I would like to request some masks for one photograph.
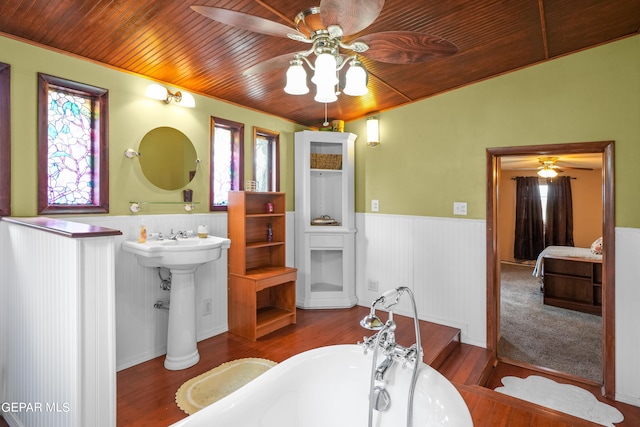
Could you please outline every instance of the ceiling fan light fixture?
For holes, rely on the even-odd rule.
[[[551,167],[545,165],[545,167],[537,172],[538,175],[543,178],[553,178],[557,176],[558,172],[554,169]]]
[[[309,89],[306,82],[307,76],[304,68],[300,59],[295,59],[290,62],[290,66],[287,71],[286,76],[286,85],[284,89],[285,92],[292,95],[303,95],[308,93]]]
[[[317,85],[317,91],[314,100],[321,103],[331,103],[337,101],[337,96],[335,90],[335,85]]]
[[[329,53],[321,53],[317,58],[315,62],[315,72],[312,78],[312,82],[318,86],[334,86],[338,83],[337,72],[337,61],[335,56]]]
[[[367,81],[367,73],[360,61],[354,58],[346,74],[346,82],[344,90],[344,93],[351,96],[362,96],[368,94]]]

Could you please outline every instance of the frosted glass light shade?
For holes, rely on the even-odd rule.
[[[375,147],[380,143],[379,139],[379,123],[378,119],[374,118],[369,118],[367,121],[367,145],[371,147]]]
[[[359,62],[354,61],[351,65],[346,74],[346,82],[344,90],[344,93],[351,96],[360,96],[364,95],[368,93],[367,82],[367,75],[365,69],[361,66]]]
[[[179,103],[179,105],[184,107],[193,108],[195,107],[195,100],[193,96],[189,93],[184,92],[180,92],[181,94],[181,99]]]
[[[292,64],[288,69],[286,75],[286,85],[284,89],[285,92],[292,95],[302,95],[308,93],[309,89],[306,83],[306,72],[301,64]]]
[[[558,173],[555,169],[548,167],[544,167],[544,168],[538,171],[537,173],[540,177],[547,178],[552,178],[557,177]]]
[[[317,58],[315,64],[315,72],[312,78],[312,82],[318,86],[334,86],[338,83],[337,72],[336,73],[337,65],[336,58],[332,55],[328,53],[321,53]]]
[[[315,102],[328,103],[337,101],[337,97],[334,85],[318,85],[316,94],[314,98]]]
[[[146,96],[152,99],[160,100],[164,101],[167,99],[168,91],[165,87],[155,83],[149,85],[146,90],[145,95]]]

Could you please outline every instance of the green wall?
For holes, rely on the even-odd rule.
[[[211,115],[245,124],[245,179],[252,179],[252,147],[253,125],[280,133],[281,153],[281,190],[293,195],[287,199],[287,210],[293,210],[294,178],[294,132],[304,128],[286,120],[195,94],[196,108],[190,109],[145,98],[144,92],[152,80],[0,36],[0,61],[11,65],[12,199],[12,216],[36,216],[37,210],[37,73],[40,72],[104,88],[109,89],[110,215],[129,214],[129,201],[141,201],[178,202],[182,200],[182,190],[167,191],[159,189],[148,182],[142,173],[137,159],[126,159],[123,153],[128,148],[137,149],[145,134],[156,127],[169,126],[180,130],[193,142],[198,156],[202,161],[195,179],[187,186],[194,191],[194,202],[198,202],[195,212],[207,212],[209,200],[208,172],[209,168],[209,132]],[[152,205],[143,207],[143,213],[184,213],[180,205]],[[174,93],[176,88],[167,84]]]
[[[357,141],[356,158],[356,211],[370,212],[370,200],[379,199],[380,213],[452,217],[453,201],[466,201],[468,205],[468,218],[485,219],[486,148],[512,146],[615,140],[616,227],[640,227],[640,107],[640,35],[615,42],[488,80],[399,108],[378,114],[380,121],[381,145],[375,148],[367,148],[365,143],[366,127],[364,119],[346,124],[346,130],[364,136]]]
[[[496,147],[615,140],[616,226],[640,228],[640,120],[640,35],[629,38],[471,85],[379,114],[382,145],[375,148],[366,148],[365,119],[347,123],[344,129],[360,135],[356,142],[356,211],[369,213],[371,198],[380,200],[380,213],[451,217],[453,201],[468,202],[468,219],[485,218],[485,179],[486,147]],[[181,191],[163,191],[146,182],[136,160],[126,159],[122,154],[126,148],[136,148],[144,135],[157,126],[172,126],[186,134],[193,142],[202,161],[201,170],[189,187],[193,189],[198,212],[206,212],[208,204],[209,118],[214,116],[245,123],[245,180],[251,177],[252,125],[280,132],[281,148],[281,190],[288,193],[287,210],[294,210],[294,132],[304,128],[286,120],[195,94],[197,108],[188,109],[144,98],[144,92],[150,80],[93,63],[0,36],[0,61],[12,65],[12,215],[17,216],[36,216],[37,71],[110,89],[110,215],[128,214],[128,201],[180,201]],[[175,207],[154,206],[145,208],[146,213],[182,212]]]

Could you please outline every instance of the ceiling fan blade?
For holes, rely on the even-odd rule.
[[[260,74],[277,69],[281,69],[290,66],[290,61],[294,59],[295,53],[282,54],[284,55],[277,56],[254,65],[249,68],[244,70],[242,74],[247,76],[250,75]]]
[[[565,169],[582,170],[592,171],[594,170],[593,168],[583,167],[576,167],[564,165],[560,166],[557,166]]]
[[[361,54],[367,58],[381,62],[397,64],[418,63],[424,62],[457,53],[458,49],[454,44],[442,38],[427,34],[409,31],[391,31],[387,32],[374,33],[360,37],[355,41],[366,43],[370,48]]]
[[[339,25],[342,29],[344,35],[354,34],[364,29],[373,23],[379,15],[384,5],[384,0],[320,0],[320,15],[325,28],[331,25]]]
[[[294,34],[303,37],[298,31],[285,25],[259,17],[231,10],[207,6],[195,5],[190,7],[195,11],[215,21],[238,28],[267,35],[287,38],[289,34]]]

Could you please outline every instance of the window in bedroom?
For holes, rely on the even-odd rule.
[[[254,179],[257,183],[256,187],[257,191],[279,191],[279,134],[274,132],[256,127],[254,127],[254,160],[253,165]]]
[[[219,118],[211,117],[210,181],[210,210],[227,210],[228,204],[228,192],[234,190],[240,190],[243,179],[243,166],[244,124]]]
[[[546,216],[547,196],[548,186],[545,182],[545,184],[539,184],[539,190],[541,202],[543,223],[546,222]]]
[[[47,214],[86,213],[108,213],[108,90],[40,73],[38,77],[38,212]]]
[[[0,63],[0,216],[9,216],[11,213],[10,199],[11,191],[10,179],[11,175],[11,159],[10,152],[11,144],[10,121],[10,66],[4,63]]]

